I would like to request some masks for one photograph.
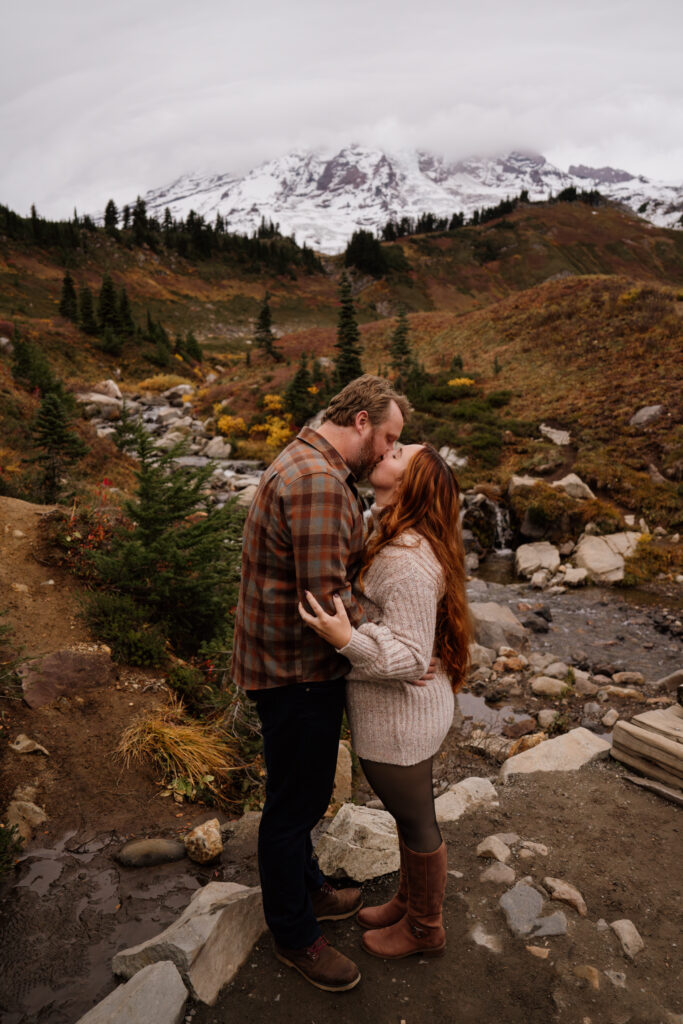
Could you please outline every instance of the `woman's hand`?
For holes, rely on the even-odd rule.
[[[303,621],[308,625],[322,638],[338,649],[344,647],[351,640],[352,628],[342,601],[338,594],[333,595],[335,615],[328,615],[309,591],[305,591],[307,600],[314,613],[313,615],[307,612],[300,601],[298,607],[299,613]]]

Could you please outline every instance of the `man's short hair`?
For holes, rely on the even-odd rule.
[[[395,390],[387,379],[368,374],[355,379],[348,384],[331,400],[322,421],[329,421],[339,426],[353,426],[356,415],[363,410],[367,411],[370,423],[375,428],[387,418],[389,405],[392,401],[396,403],[405,419],[409,414],[411,408],[407,398]]]

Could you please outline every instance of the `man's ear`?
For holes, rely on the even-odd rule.
[[[369,420],[368,412],[366,410],[362,410],[356,414],[355,421],[355,426],[359,432],[363,431],[368,424]]]

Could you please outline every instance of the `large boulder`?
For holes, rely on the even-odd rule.
[[[574,560],[577,567],[585,569],[592,581],[600,583],[609,583],[620,582],[624,576],[625,558],[633,554],[642,535],[634,530],[604,536],[582,535],[574,552]]]
[[[484,647],[496,649],[505,645],[516,647],[524,643],[527,635],[527,630],[508,607],[494,602],[473,602],[469,606],[475,627],[475,638],[477,643]]]
[[[184,1010],[188,992],[175,965],[168,960],[148,965],[140,970],[130,981],[118,987],[82,1017],[76,1024],[181,1024],[184,1018]]]
[[[216,436],[209,441],[204,449],[203,454],[207,457],[213,459],[229,459],[232,452],[232,447],[222,436]]]
[[[265,929],[260,888],[251,888],[235,883],[211,882],[195,892],[188,906],[174,923],[158,935],[138,945],[119,952],[113,959],[113,973],[129,979],[148,965],[162,961],[171,961],[177,968],[183,980],[196,998],[210,1005],[215,1002],[221,988],[232,980]]]
[[[343,805],[318,843],[316,852],[321,870],[330,877],[347,877],[361,882],[399,870],[400,858],[397,833],[393,817],[386,811],[349,804]]]
[[[515,565],[517,574],[530,578],[539,570],[546,570],[551,574],[557,571],[560,565],[560,557],[558,549],[546,540],[533,543],[523,544],[515,551]]]
[[[607,757],[611,747],[608,741],[580,726],[565,734],[546,741],[508,759],[501,768],[501,778],[504,782],[513,775],[531,773],[538,771],[564,771],[575,770],[596,759]]]
[[[84,652],[65,649],[48,654],[23,663],[19,669],[24,699],[31,708],[37,708],[49,703],[61,695],[71,696],[87,689],[112,685],[117,677],[117,670],[108,652],[103,650]]]
[[[551,486],[564,491],[571,497],[575,499],[592,499],[596,497],[592,491],[581,479],[576,473],[571,473],[560,480],[553,482]]]

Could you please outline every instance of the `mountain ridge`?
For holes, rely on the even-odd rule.
[[[167,207],[175,218],[185,218],[191,210],[212,222],[218,214],[226,218],[231,231],[254,232],[262,218],[278,223],[283,234],[294,235],[298,242],[332,255],[343,250],[354,230],[365,229],[376,233],[389,219],[418,216],[428,211],[443,217],[462,212],[469,218],[479,208],[493,206],[526,190],[531,201],[543,200],[567,188],[601,191],[606,198],[616,201],[660,227],[683,227],[683,187],[655,181],[618,168],[571,165],[566,173],[539,154],[516,151],[497,157],[471,157],[454,162],[423,150],[403,150],[394,153],[353,144],[331,155],[312,150],[297,150],[261,164],[241,176],[226,173],[205,175],[194,171],[143,195],[149,213],[162,217]]]

